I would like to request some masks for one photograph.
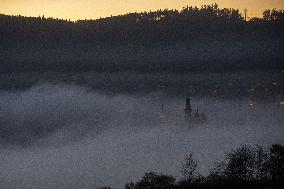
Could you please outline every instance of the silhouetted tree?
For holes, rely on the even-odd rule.
[[[153,172],[148,172],[150,173],[145,173],[145,174],[142,179],[143,180],[138,181],[133,188],[136,189],[169,189],[174,188],[175,178],[171,176],[167,175],[158,174]]]
[[[218,163],[213,170],[210,171],[210,175],[206,177],[201,176],[197,177],[193,176],[196,168],[197,163],[193,159],[191,154],[187,155],[185,159],[183,175],[185,175],[183,180],[177,182],[172,176],[154,173],[155,172],[146,173],[141,180],[136,183],[131,183],[126,185],[125,189],[163,189],[167,188],[184,189],[228,189],[226,188],[235,189],[243,188],[252,189],[269,189],[273,188],[278,189],[283,189],[283,171],[284,147],[280,145],[272,145],[269,153],[260,146],[251,147],[245,145],[239,147],[226,155],[226,159],[222,162]],[[187,176],[188,180],[185,180]]]
[[[181,169],[181,172],[183,179],[184,180],[188,182],[192,182],[192,180],[196,177],[196,173],[197,163],[193,158],[193,156],[190,152],[190,154],[186,155],[184,162]]]
[[[132,181],[131,183],[127,183],[125,186],[125,189],[134,189],[135,187],[135,185]]]
[[[274,9],[270,10],[268,9],[264,11],[263,14],[263,19],[267,21],[283,21],[284,19],[284,10],[280,10]]]
[[[284,187],[284,146],[276,144],[274,144],[270,149],[270,160],[269,169],[272,179],[272,181],[274,188]]]
[[[247,146],[242,146],[231,152],[227,154],[227,160],[228,162],[226,166],[226,175],[227,175],[232,178],[236,178],[241,180],[244,181],[249,181],[253,179],[254,167],[254,163],[255,155],[252,149]]]
[[[256,148],[254,150],[255,155],[254,166],[254,175],[255,179],[259,182],[266,182],[269,178],[269,156],[267,152],[265,152],[261,146],[256,146]]]

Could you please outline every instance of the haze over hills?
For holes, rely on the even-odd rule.
[[[62,72],[87,71],[126,71],[149,72],[201,72],[205,71],[216,72],[224,72],[240,70],[280,70],[284,68],[283,63],[284,57],[283,53],[284,42],[283,37],[284,27],[283,10],[265,11],[262,19],[254,18],[247,22],[238,10],[225,8],[221,9],[215,4],[200,7],[185,7],[182,11],[172,10],[160,10],[153,12],[133,13],[94,20],[80,20],[76,22],[50,18],[40,17],[36,18],[32,17],[13,16],[1,15],[0,20],[0,51],[1,73],[40,71],[58,71]]]

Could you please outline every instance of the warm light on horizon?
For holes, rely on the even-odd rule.
[[[83,0],[79,1],[71,0],[68,1],[64,0],[14,0],[0,0],[0,13],[5,14],[12,15],[35,16],[35,17],[44,15],[47,17],[61,18],[74,20],[85,19],[95,19],[101,17],[107,17],[111,15],[117,15],[132,12],[138,12],[162,9],[168,8],[181,10],[186,5],[201,7],[199,6],[215,3],[222,7],[239,9],[242,13],[245,9],[248,9],[248,17],[261,17],[263,10],[275,8],[280,9],[284,9],[284,0],[240,0],[236,1],[230,0],[200,0],[196,1],[190,0],[118,0],[106,0],[102,1],[94,0]]]

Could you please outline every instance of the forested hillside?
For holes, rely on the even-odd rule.
[[[217,4],[204,6],[200,8],[186,6],[181,11],[175,10],[160,10],[152,12],[132,13],[93,20],[79,20],[75,22],[51,18],[14,16],[0,15],[0,54],[1,72],[53,71],[84,71],[88,70],[117,71],[164,72],[216,71],[226,71],[254,69],[283,69],[283,63],[284,57],[283,53],[284,14],[283,10],[265,10],[262,18],[252,18],[247,22],[239,10],[220,8]]]

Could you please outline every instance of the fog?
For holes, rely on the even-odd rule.
[[[193,96],[192,101],[193,109],[199,108],[200,112],[205,112],[208,119],[205,124],[189,124],[184,121],[183,112],[185,97],[168,95],[159,90],[143,95],[132,94],[108,93],[74,85],[54,85],[46,83],[36,85],[26,91],[0,91],[0,134],[1,138],[0,157],[0,180],[2,188],[64,188],[94,188],[98,186],[108,185],[123,188],[125,183],[138,180],[146,171],[155,171],[180,176],[179,171],[185,154],[192,152],[199,163],[198,170],[204,175],[208,174],[215,162],[224,158],[224,154],[237,146],[245,144],[253,145],[258,144],[268,147],[274,143],[284,144],[284,128],[282,124],[284,120],[284,109],[276,102],[255,102],[251,104],[250,99],[242,98],[235,100],[205,96]]]

